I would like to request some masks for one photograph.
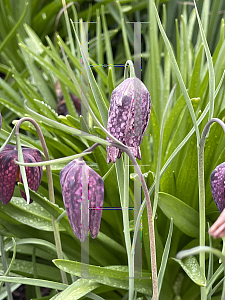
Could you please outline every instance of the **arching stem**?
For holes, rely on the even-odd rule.
[[[45,160],[49,160],[49,155],[46,143],[44,137],[40,128],[36,121],[31,118],[27,117],[23,117],[25,118],[20,119],[16,125],[15,135],[18,136],[19,134],[19,129],[22,123],[26,121],[27,121],[33,124],[37,132],[42,145],[43,150],[45,158]],[[59,225],[56,221],[56,219],[52,216],[53,229],[54,233],[55,242],[57,251],[57,255],[59,259],[63,259],[63,256],[61,242],[59,230]],[[46,165],[47,180],[48,182],[49,198],[50,202],[55,203],[54,191],[52,175],[51,169],[50,165]],[[65,272],[64,273],[61,269],[61,275],[63,283],[66,284],[68,283],[67,280]]]
[[[205,221],[205,192],[204,171],[204,147],[207,135],[208,132],[212,123],[217,122],[223,129],[225,133],[225,125],[221,120],[217,118],[214,118],[209,121],[208,121],[203,130],[199,145],[198,154],[198,169],[199,191],[199,236],[200,240],[199,241],[200,247],[205,245],[205,232],[206,228]],[[205,277],[205,252],[200,252],[200,256],[199,257],[200,261],[200,265]],[[207,296],[206,293],[206,287],[201,287],[201,300],[206,300]]]

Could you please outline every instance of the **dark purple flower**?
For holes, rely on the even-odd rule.
[[[104,198],[104,186],[103,179],[83,161],[79,160],[74,160],[62,169],[60,173],[60,180],[62,191],[63,199],[69,221],[73,231],[76,236],[81,242],[84,241],[88,233],[88,228],[92,237],[92,238],[96,238],[98,234],[100,227],[102,213],[102,209]]]
[[[215,168],[211,175],[211,189],[213,198],[217,207],[220,212],[221,213],[225,207],[225,162],[223,162]]]
[[[120,141],[130,148],[135,157],[141,160],[140,144],[147,128],[151,110],[151,100],[150,95],[147,89],[143,83],[137,78],[128,78],[115,88],[111,95],[111,99],[109,111],[108,120],[107,130],[115,137]],[[122,150],[115,147],[109,146],[107,148],[107,162],[116,161],[116,158],[121,158]],[[108,136],[107,139],[108,141],[113,142]]]
[[[18,165],[14,163],[14,159],[18,160],[18,151],[16,150],[16,146],[10,145],[6,145],[0,154],[0,198],[3,204],[7,204],[11,199],[13,195],[16,183],[17,182],[22,182],[22,178],[19,167]],[[28,184],[29,187],[36,192],[41,182],[43,172],[42,167],[25,167]],[[25,163],[33,163],[42,161],[42,157],[40,151],[35,149],[27,148],[22,148],[23,155]],[[22,190],[21,193],[22,197],[26,200],[26,195]]]

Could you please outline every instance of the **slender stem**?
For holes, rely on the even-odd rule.
[[[199,242],[200,246],[205,246],[205,232],[206,228],[205,221],[205,192],[204,171],[204,147],[206,139],[206,137],[212,123],[216,122],[221,125],[225,133],[225,125],[221,120],[217,118],[214,118],[209,121],[208,121],[203,130],[202,135],[200,141],[198,152],[198,170],[199,192],[199,238],[200,238]],[[203,272],[204,276],[205,276],[205,252],[200,252],[200,266]],[[201,300],[206,300],[207,295],[206,292],[206,287],[201,287]]]
[[[133,264],[133,259],[131,249],[131,243],[129,225],[129,208],[128,210],[129,204],[129,157],[125,152],[124,159],[124,167],[125,171],[124,174],[124,195],[123,199],[124,199],[122,207],[123,218],[124,230],[124,234],[126,247],[128,259],[129,279],[129,300],[133,300],[134,292],[134,285]]]
[[[152,212],[152,208],[150,199],[147,186],[143,176],[140,168],[136,161],[136,160],[132,152],[127,148],[119,145],[115,143],[111,143],[112,146],[117,147],[122,150],[128,155],[132,162],[135,168],[140,180],[142,184],[143,190],[145,196],[147,208],[148,221],[149,229],[150,249],[151,255],[151,264],[152,276],[153,294],[153,298],[154,300],[158,300],[158,288],[157,273],[156,252],[155,239],[154,224],[154,220]]]
[[[43,150],[45,158],[45,160],[50,160],[49,155],[46,143],[44,137],[40,128],[36,121],[28,117],[23,117],[25,118],[20,119],[16,125],[16,129],[15,134],[16,136],[19,135],[19,129],[21,125],[24,121],[28,121],[32,123],[34,126],[37,132],[42,145]],[[52,215],[53,228],[56,247],[57,251],[57,255],[59,259],[63,259],[63,256],[61,242],[59,230],[59,225],[56,221],[56,220]],[[54,191],[52,175],[51,168],[48,164],[46,167],[47,178],[49,193],[49,198],[50,202],[55,203]],[[64,273],[61,269],[61,275],[63,283],[66,284],[68,283],[67,280],[65,272]]]
[[[1,256],[2,262],[4,273],[8,272],[7,271],[7,263],[4,247],[3,237],[0,234],[0,244]],[[12,294],[10,286],[10,283],[9,282],[5,282],[8,298],[8,300],[13,300]]]

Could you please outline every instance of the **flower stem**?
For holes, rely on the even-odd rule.
[[[200,240],[199,241],[200,247],[205,245],[205,232],[206,228],[205,221],[205,192],[204,171],[204,147],[206,139],[206,137],[212,123],[216,122],[221,125],[225,133],[225,125],[220,119],[214,118],[209,121],[208,121],[203,130],[199,145],[198,154],[198,170],[199,192],[199,236]],[[203,272],[203,273],[205,277],[205,252],[200,252],[199,258],[200,264],[200,266]],[[206,300],[207,297],[206,292],[206,287],[201,287],[201,300]]]
[[[124,76],[124,80],[128,78],[129,78],[128,75],[128,70],[130,70],[130,78],[134,78],[136,77],[135,75],[135,71],[133,63],[131,60],[128,60],[125,65]]]
[[[154,224],[154,220],[152,212],[152,208],[147,186],[140,168],[136,161],[136,160],[133,154],[129,148],[121,146],[115,143],[111,143],[111,146],[117,147],[122,150],[128,155],[132,162],[135,168],[141,182],[146,201],[147,209],[148,220],[149,230],[150,250],[151,256],[151,262],[152,278],[153,294],[153,298],[154,300],[158,300],[158,288],[157,273],[156,252],[155,239]]]
[[[16,125],[16,129],[15,134],[17,137],[19,134],[19,129],[21,125],[24,121],[28,121],[33,124],[37,132],[42,145],[43,151],[45,156],[45,160],[50,160],[49,155],[46,143],[44,137],[40,128],[36,121],[31,118],[27,117],[23,117],[25,118],[20,119]],[[59,259],[63,259],[63,256],[61,242],[58,224],[55,219],[52,215],[53,228],[56,247],[57,251],[57,255]],[[49,198],[50,202],[55,203],[54,191],[52,175],[51,168],[48,164],[46,167],[49,194]],[[63,284],[68,284],[65,272],[61,270],[60,270]]]
[[[125,169],[124,176],[124,195],[123,199],[124,199],[122,207],[123,218],[124,230],[124,234],[128,260],[129,280],[129,300],[133,300],[134,292],[134,284],[133,263],[133,256],[131,250],[131,243],[129,225],[129,208],[128,210],[129,204],[129,157],[125,152],[124,157],[124,171]]]

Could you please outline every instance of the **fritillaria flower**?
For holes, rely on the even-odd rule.
[[[75,235],[81,242],[84,241],[88,233],[88,228],[92,237],[92,238],[96,238],[98,234],[100,227],[102,213],[102,209],[104,198],[104,186],[103,179],[82,160],[74,160],[61,170],[60,175],[60,180],[62,191],[63,199],[69,221],[73,231]]]
[[[146,87],[138,78],[134,77],[135,78],[129,78],[125,80],[113,90],[111,97],[108,119],[107,130],[116,138],[130,148],[134,156],[141,160],[140,144],[142,140],[147,127],[150,115],[151,107],[151,100],[150,95]],[[122,150],[112,146],[107,146],[107,161],[108,163],[112,161],[115,163],[116,159],[121,157]],[[113,142],[108,136],[107,139],[108,141]]]
[[[211,177],[211,189],[213,198],[217,207],[220,212],[221,213],[225,207],[225,162],[216,167],[214,171],[212,172]]]
[[[22,182],[22,178],[19,166],[15,164],[14,159],[18,161],[18,151],[16,150],[16,146],[12,145],[6,145],[0,154],[0,199],[3,204],[7,204],[11,199],[13,195],[16,183],[17,182]],[[29,187],[36,192],[41,182],[43,172],[42,167],[25,167],[28,184]],[[25,163],[33,163],[42,161],[42,157],[40,151],[36,149],[26,148],[22,148],[22,151]],[[26,200],[26,195],[22,190],[21,193],[22,197]]]
[[[224,211],[225,205],[225,162],[216,167],[214,171],[212,172],[211,177],[211,189],[213,198],[217,207],[221,214],[220,215],[216,221],[209,230],[209,233],[215,238],[217,238],[225,236],[225,209]]]

